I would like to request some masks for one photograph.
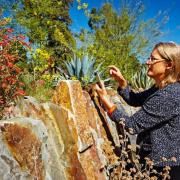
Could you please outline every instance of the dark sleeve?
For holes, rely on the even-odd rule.
[[[139,106],[143,106],[142,105],[148,97],[154,93],[154,92],[158,89],[154,87],[156,86],[154,86],[149,89],[142,92],[136,93],[133,91],[132,91],[130,86],[128,86],[124,89],[121,89],[120,86],[117,90],[119,95],[122,96],[122,97],[126,102],[128,104],[135,107]]]
[[[119,118],[123,118],[125,119],[125,123],[127,128],[131,128],[133,129],[135,134],[138,134],[143,131],[154,127],[168,121],[169,120],[179,115],[180,110],[180,106],[178,100],[174,98],[173,99],[173,95],[169,95],[165,92],[161,93],[157,93],[148,99],[144,104],[140,110],[136,112],[133,116],[129,117],[125,116],[120,109],[116,109],[112,114],[111,116],[112,120],[116,121],[117,122],[121,119]]]

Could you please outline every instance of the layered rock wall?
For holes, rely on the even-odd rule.
[[[5,180],[27,179],[48,180],[103,180],[110,179],[111,170],[118,162],[118,154],[115,150],[119,145],[119,140],[115,125],[107,116],[103,109],[99,106],[98,101],[94,102],[86,91],[83,91],[79,82],[77,81],[61,81],[58,86],[55,92],[51,102],[44,103],[40,103],[31,97],[27,97],[19,102],[10,115],[13,117],[0,121],[0,179]]]

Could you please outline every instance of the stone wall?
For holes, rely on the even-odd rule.
[[[26,97],[19,101],[17,105],[9,115],[10,117],[0,121],[0,179],[5,180],[27,179],[46,180],[103,180],[110,179],[111,169],[118,164],[119,149],[119,140],[115,124],[109,119],[104,111],[99,105],[97,98],[93,101],[87,92],[82,90],[79,81],[61,81],[57,87],[51,102],[41,103],[31,97]]]

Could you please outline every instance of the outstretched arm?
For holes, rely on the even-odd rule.
[[[157,91],[157,88],[154,86],[149,89],[142,92],[136,93],[132,90],[130,86],[127,85],[125,89],[123,89],[119,87],[117,91],[118,91],[118,93],[129,105],[137,107],[138,106],[142,106],[146,99],[151,95]]]
[[[116,122],[118,122],[121,118],[125,118],[125,123],[127,128],[132,128],[136,134],[137,134],[147,129],[149,129],[160,126],[174,118],[179,115],[179,111],[180,111],[179,107],[179,102],[176,98],[175,99],[171,93],[164,91],[161,94],[161,91],[160,91],[149,98],[145,103],[140,110],[136,112],[133,116],[129,117],[125,116],[121,111],[121,109],[115,109],[111,114],[111,119]]]
[[[138,93],[133,92],[128,84],[126,80],[123,76],[119,69],[115,66],[111,65],[113,66],[109,66],[109,72],[110,76],[114,78],[118,83],[119,85],[118,92],[122,97],[129,105],[137,107],[138,106],[142,106],[142,105],[149,96],[154,93],[157,89],[158,88],[153,87],[145,91]]]

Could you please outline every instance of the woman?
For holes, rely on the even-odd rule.
[[[119,85],[118,91],[120,95],[124,98],[127,103],[134,106],[139,106],[143,107],[132,116],[130,118],[123,114],[122,110],[117,108],[113,103],[108,100],[106,90],[102,81],[100,86],[96,84],[96,90],[99,95],[101,100],[107,111],[109,115],[113,121],[118,122],[120,118],[124,118],[126,128],[132,128],[135,134],[142,134],[146,135],[143,137],[148,137],[145,143],[142,144],[147,144],[147,146],[143,151],[142,156],[147,155],[153,160],[156,167],[160,169],[165,166],[170,166],[171,168],[170,175],[171,179],[175,180],[180,178],[180,46],[173,43],[165,43],[159,42],[154,48],[151,54],[146,63],[148,67],[147,75],[155,80],[155,86],[143,92],[135,94],[131,89],[122,75],[118,68],[114,66],[110,66],[110,75],[118,81]]]

